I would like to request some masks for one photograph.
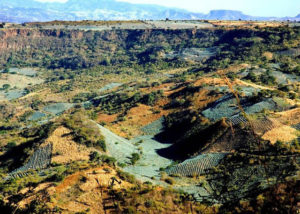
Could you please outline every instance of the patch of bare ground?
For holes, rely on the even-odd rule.
[[[194,81],[193,85],[197,87],[198,86],[208,85],[217,87],[218,86],[227,86],[227,84],[223,78],[219,77],[214,77],[214,76],[216,73],[211,73],[201,77],[201,78],[195,81]],[[217,73],[222,75],[226,74],[230,72],[234,72],[234,73],[238,72],[243,69],[248,68],[251,66],[248,64],[240,64],[238,65],[229,66],[228,68],[220,70]],[[232,82],[233,85],[243,85],[242,82],[236,81]]]
[[[0,86],[1,88],[4,84],[8,84],[12,87],[11,88],[15,87],[20,88],[24,88],[30,86],[28,85],[33,85],[42,83],[43,81],[43,80],[36,77],[29,77],[21,75],[15,74],[1,74],[0,82]]]
[[[52,143],[53,147],[51,163],[59,163],[63,164],[68,163],[73,161],[88,160],[89,160],[89,154],[96,149],[88,148],[83,145],[81,145],[73,141],[72,131],[62,126],[56,129],[46,140],[44,144]]]
[[[262,86],[257,84],[243,81],[244,80],[235,79],[234,83],[238,85],[245,86],[250,86],[254,88],[266,90],[275,90],[275,88],[270,87],[266,86]]]

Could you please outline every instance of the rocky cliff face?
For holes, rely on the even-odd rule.
[[[106,57],[112,56],[116,54],[120,55],[114,63],[122,62],[122,58],[136,56],[139,54],[156,54],[153,52],[169,49],[174,49],[198,46],[200,47],[212,45],[222,31],[205,29],[199,30],[161,30],[157,29],[137,30],[122,30],[100,31],[88,31],[56,29],[51,30],[28,28],[23,28],[19,29],[4,29],[0,31],[0,62],[4,67],[6,64],[13,65],[25,65],[29,63],[34,65],[55,68],[63,65],[68,64],[65,60],[69,61],[75,59],[85,60],[86,67],[96,65],[102,61]]]

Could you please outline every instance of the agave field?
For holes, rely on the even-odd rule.
[[[27,163],[23,166],[15,170],[8,174],[8,177],[6,177],[6,180],[12,178],[12,179],[20,177],[27,176],[28,175],[28,171],[33,170],[38,170],[45,169],[50,166],[51,160],[52,148],[52,144],[47,144],[49,145],[40,148],[36,150]]]
[[[219,163],[228,153],[211,153],[209,154],[202,154],[195,157],[187,160],[166,170],[167,173],[171,175],[177,175],[189,177],[193,176],[202,175],[206,173],[208,169],[210,169],[218,165]]]

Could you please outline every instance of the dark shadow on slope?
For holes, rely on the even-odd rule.
[[[173,145],[168,148],[164,149],[158,151],[158,154],[164,157],[174,160],[184,160],[196,156],[200,154],[209,153],[217,153],[232,152],[237,150],[248,151],[254,151],[252,147],[253,142],[257,142],[256,136],[253,135],[251,131],[249,131],[248,126],[243,127],[239,125],[235,126],[232,129],[225,121],[225,119],[223,119],[207,127],[204,127],[200,125],[195,125],[181,137],[176,141],[175,141]]]
[[[219,138],[229,129],[227,125],[224,120],[223,120],[205,128],[199,124],[193,126],[184,134],[175,141],[173,145],[166,149],[158,150],[158,154],[169,159],[176,160],[184,160],[198,154],[206,147],[211,143],[215,142]],[[169,134],[170,138],[174,137],[178,133],[169,131],[166,137],[166,133],[162,133],[161,136],[157,136],[159,140],[163,134],[165,139]]]
[[[46,124],[38,128],[32,128],[26,129],[22,132],[22,136],[31,139],[26,142],[12,148],[7,151],[7,152],[0,156],[0,167],[5,168],[6,168],[10,171],[15,169],[23,165],[23,164],[30,155],[31,157],[31,152],[29,151],[33,151],[39,147],[40,143],[49,136],[56,126],[52,122],[47,124]]]

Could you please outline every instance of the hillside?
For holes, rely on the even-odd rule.
[[[23,25],[11,24],[4,25],[0,31],[0,208],[5,213],[226,213],[230,212],[255,213],[275,213],[281,209],[294,214],[297,209],[298,180],[300,157],[299,151],[300,121],[300,69],[299,64],[300,28],[285,23],[242,21],[85,21],[72,22],[62,21],[28,23]],[[209,14],[231,17],[230,13],[223,11]],[[28,7],[40,4],[33,1]]]

